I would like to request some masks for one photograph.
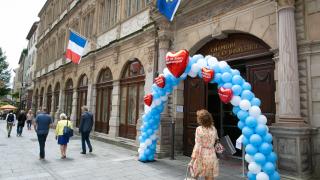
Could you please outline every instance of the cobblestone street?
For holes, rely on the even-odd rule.
[[[7,134],[4,121],[0,121],[0,179],[33,179],[55,179],[59,180],[64,179],[95,179],[113,179],[117,180],[128,179],[135,179],[140,180],[144,179],[151,180],[161,179],[172,180],[180,180],[184,179],[186,165],[189,161],[188,157],[181,156],[177,158],[178,160],[161,159],[153,163],[142,163],[136,160],[136,152],[98,141],[92,140],[93,148],[93,153],[85,155],[80,154],[80,141],[79,137],[73,137],[68,146],[67,159],[61,161],[59,147],[55,141],[53,131],[50,132],[46,144],[46,160],[42,161],[38,160],[38,144],[35,132],[24,129],[22,137],[16,137],[16,126],[14,127],[10,138],[7,138]],[[239,162],[235,162],[234,166],[228,162],[228,168],[224,167],[225,163],[222,162],[220,177],[217,179],[241,179]]]

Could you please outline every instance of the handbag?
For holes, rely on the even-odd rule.
[[[218,138],[217,139],[215,143],[215,148],[214,146],[216,153],[221,154],[225,151],[225,148],[224,147],[220,142]]]
[[[186,174],[184,180],[198,180],[198,178],[192,176],[192,172],[190,171],[193,171],[192,166],[189,166],[188,164]]]
[[[73,136],[73,129],[72,129],[68,126],[68,121],[67,119],[67,124],[65,127],[64,125],[63,134],[64,136],[71,137]]]

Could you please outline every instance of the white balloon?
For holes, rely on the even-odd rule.
[[[145,105],[144,108],[144,110],[145,114],[149,113],[151,109],[149,106]]]
[[[252,117],[257,118],[261,115],[261,109],[257,106],[253,106],[249,109],[249,113]]]
[[[200,68],[200,69],[204,67],[207,67],[207,63],[205,59],[199,59],[197,63],[197,64]]]
[[[239,105],[241,109],[246,111],[250,109],[251,105],[251,104],[248,100],[244,99],[245,100],[241,100]]]
[[[189,76],[193,78],[197,76],[197,73],[196,73],[191,70],[188,74]]]
[[[163,73],[165,76],[170,75],[171,75],[171,73],[168,68],[164,68]]]
[[[246,162],[250,163],[254,161],[252,156],[251,156],[248,154],[246,154],[245,157]]]
[[[265,173],[263,172],[259,172],[256,177],[257,180],[269,180],[269,176]]]
[[[217,58],[213,57],[210,57],[208,60],[208,64],[210,68],[214,66],[214,64],[218,63],[218,62]]]
[[[150,139],[146,139],[145,143],[148,147],[149,146],[152,144],[152,140]]]
[[[145,143],[141,143],[140,146],[141,149],[145,149],[146,148],[146,144]]]
[[[191,66],[191,71],[189,73],[192,71],[193,73],[197,74],[200,70],[201,68],[197,65],[199,64],[195,63]]]
[[[156,140],[157,139],[157,135],[155,134],[154,134],[149,138],[152,140]]]
[[[138,152],[140,155],[143,151],[143,149],[141,148],[140,149],[139,147]]]
[[[160,99],[155,99],[154,102],[155,106],[159,106],[161,103],[161,99],[159,98]]]
[[[254,162],[250,162],[252,163],[249,163],[248,167],[249,171],[255,174],[259,173],[261,170],[261,166]]]
[[[219,67],[222,68],[226,66],[228,66],[228,64],[224,61],[219,61]]]
[[[266,124],[267,123],[267,119],[265,115],[260,115],[257,119],[258,123],[261,124]]]
[[[161,96],[160,99],[164,102],[168,100],[168,97],[166,96]]]
[[[239,106],[239,105],[241,101],[241,97],[239,96],[233,96],[231,100],[232,101],[230,101],[233,106]]]

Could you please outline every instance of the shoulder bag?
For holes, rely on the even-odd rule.
[[[68,120],[67,119],[67,124],[65,127],[64,125],[63,134],[64,136],[71,137],[73,136],[73,129],[68,126]]]

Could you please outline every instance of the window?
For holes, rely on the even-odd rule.
[[[90,38],[92,36],[93,22],[93,18],[94,14],[92,10],[91,12],[87,13],[83,18],[83,22],[82,24],[83,24],[82,29],[83,33],[82,31],[83,36],[87,37],[85,38]]]
[[[125,0],[125,16],[128,17],[129,17],[137,13],[146,7],[147,5],[150,1],[151,0]]]
[[[143,66],[141,64],[136,58],[134,60],[127,64],[124,71],[121,79],[120,102],[120,136],[131,139],[135,139],[136,133],[136,124],[140,114],[143,110],[144,104],[143,100],[144,92],[144,82],[145,78]]]
[[[112,92],[112,76],[111,72],[109,68],[105,69],[103,69],[100,73],[98,77],[98,80],[96,85],[97,89],[96,104],[96,115],[95,130],[98,132],[106,133],[107,134],[109,130],[109,122],[112,106],[111,102]]]
[[[110,28],[117,23],[118,19],[118,0],[103,0],[100,5],[100,13],[99,28],[100,32],[103,32]]]
[[[77,117],[76,126],[79,127],[80,123],[81,111],[81,107],[85,105],[87,105],[87,99],[88,83],[88,79],[86,75],[85,74],[81,76],[78,84],[78,88],[77,109]]]
[[[58,52],[57,50],[58,55],[57,55],[59,59],[64,53],[65,49],[65,34],[66,34],[64,30],[59,36],[58,45]]]
[[[64,110],[67,116],[70,117],[72,112],[72,108],[73,92],[73,83],[71,79],[68,79],[66,83],[65,90],[65,110]]]
[[[47,103],[46,108],[47,106],[47,112],[50,113],[51,111],[52,96],[52,87],[50,84],[47,90]]]
[[[59,102],[60,90],[60,83],[57,83],[54,90],[54,107],[53,108],[54,112],[57,112],[59,106]]]

